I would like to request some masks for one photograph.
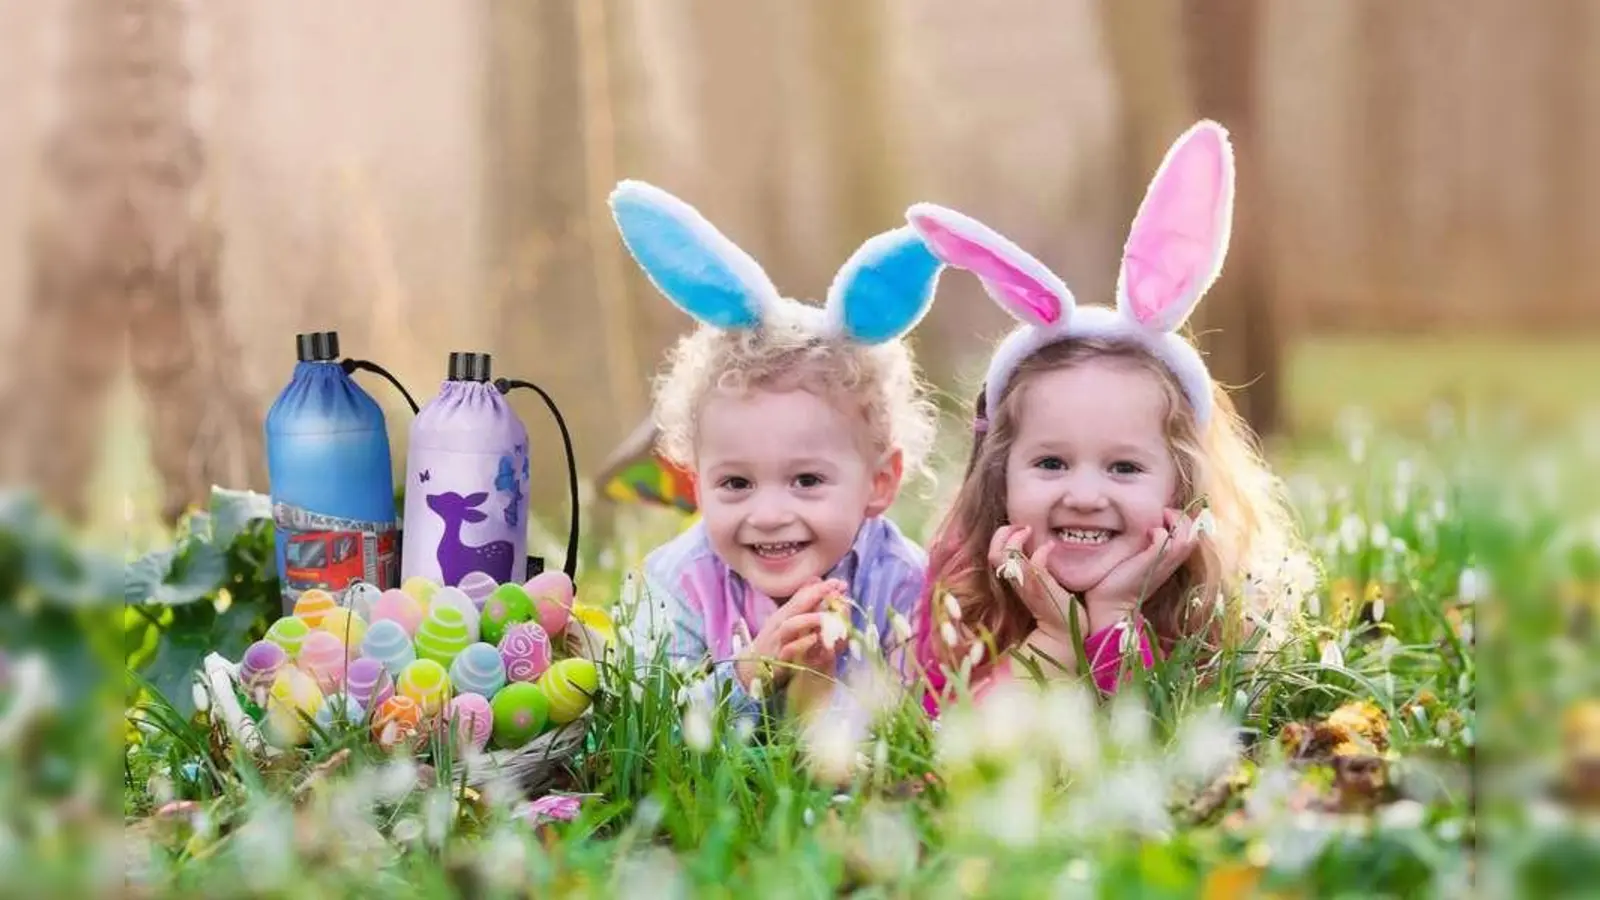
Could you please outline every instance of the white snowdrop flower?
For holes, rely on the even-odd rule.
[[[682,719],[682,729],[685,743],[693,752],[704,753],[710,748],[712,740],[712,726],[709,711],[699,702],[688,704]]]
[[[1131,693],[1126,691],[1116,694],[1112,702],[1108,730],[1108,735],[1113,745],[1128,753],[1135,753],[1145,749],[1150,742],[1150,722],[1142,702]]]
[[[973,670],[981,662],[986,650],[985,646],[980,642],[974,642],[966,654],[963,660],[963,666],[969,672]]]
[[[1439,522],[1445,522],[1448,518],[1448,508],[1445,502],[1441,497],[1435,500],[1431,510],[1432,517]]]
[[[1033,730],[1037,711],[1033,692],[1024,682],[1010,681],[1002,684],[992,690],[978,708],[979,728],[984,750],[990,756],[1000,759],[1010,759],[1024,746]]]
[[[1043,811],[1042,801],[1046,786],[1044,774],[1036,760],[1029,758],[1011,766],[996,791],[992,802],[982,804],[985,831],[1005,845],[1015,848],[1031,847],[1038,842],[1043,824]]]
[[[394,804],[415,788],[418,778],[418,771],[415,764],[408,758],[402,756],[381,769],[375,785],[375,799],[382,803]]]
[[[1382,520],[1372,523],[1368,534],[1370,545],[1375,548],[1384,548],[1388,546],[1390,542],[1391,534],[1386,524]]]
[[[1489,580],[1487,574],[1481,569],[1474,567],[1466,567],[1461,573],[1458,588],[1458,597],[1462,602],[1471,604],[1479,602],[1488,596],[1489,588]]]
[[[479,874],[487,884],[509,891],[523,885],[527,876],[527,845],[524,838],[510,828],[500,827],[482,844],[476,861]]]
[[[450,833],[455,811],[455,802],[448,788],[435,788],[427,793],[423,805],[423,835],[427,844],[434,847],[442,847]]]
[[[1346,553],[1353,554],[1359,550],[1362,540],[1366,537],[1368,532],[1366,524],[1357,515],[1347,514],[1342,520],[1338,530],[1341,547]]]
[[[1020,584],[1023,577],[1023,566],[1021,554],[1008,552],[1001,564],[996,570],[997,577],[1004,581]]]
[[[284,801],[273,798],[260,801],[245,824],[233,834],[230,849],[239,863],[239,868],[250,887],[262,892],[275,892],[286,887],[295,870],[293,829],[294,825],[292,813]]]
[[[1388,668],[1393,660],[1398,656],[1403,646],[1400,641],[1392,635],[1385,635],[1377,650],[1376,655],[1381,666]]]
[[[857,638],[853,637],[848,640],[848,650],[850,658],[858,660],[864,658],[865,654],[862,642]]]
[[[944,592],[942,600],[946,611],[951,621],[959,622],[962,616],[960,607],[954,596],[948,592]]]
[[[848,625],[840,614],[833,612],[826,612],[821,614],[820,623],[820,640],[827,647],[835,647],[845,640],[848,634]]]
[[[1072,770],[1082,773],[1093,771],[1100,761],[1099,737],[1094,718],[1095,702],[1084,688],[1075,683],[1057,683],[1052,685],[1041,702],[1039,712],[1034,721],[1035,733],[1042,739],[1045,746],[1053,748],[1056,758]]]
[[[1383,593],[1379,591],[1374,598],[1371,608],[1374,622],[1382,622],[1386,611],[1386,601]]]
[[[1194,535],[1207,535],[1216,533],[1217,525],[1213,511],[1208,507],[1201,511],[1194,521]]]
[[[757,677],[752,679],[747,692],[751,698],[758,701],[762,700],[765,694],[765,684],[763,679]]]
[[[812,808],[808,807],[803,810],[802,817],[803,823],[808,827],[814,826],[815,822],[815,814]]]
[[[907,619],[898,611],[892,611],[889,617],[889,621],[892,632],[899,641],[907,642],[913,639],[913,630]]]
[[[210,694],[201,682],[196,681],[192,686],[192,694],[194,705],[197,711],[204,713],[209,711],[210,707]]]
[[[633,633],[627,624],[617,626],[617,635],[621,643],[626,646],[637,646],[635,642]]]
[[[948,621],[940,624],[940,635],[946,645],[953,648],[958,644],[958,635],[953,625]]]
[[[805,730],[804,737],[810,768],[821,777],[833,781],[842,781],[849,778],[856,762],[857,747],[866,734],[867,722],[864,712],[857,706],[852,705],[843,714],[822,716],[811,722]]]
[[[1345,665],[1343,653],[1337,641],[1330,640],[1323,642],[1320,661],[1323,666],[1332,668],[1343,669]]]
[[[1306,595],[1307,609],[1313,617],[1320,617],[1322,614],[1322,605],[1320,593],[1312,592]]]
[[[1208,707],[1200,712],[1186,717],[1180,727],[1174,761],[1175,772],[1180,776],[1200,781],[1207,781],[1221,774],[1236,760],[1240,747],[1236,725],[1217,707]]]
[[[881,634],[875,622],[869,622],[864,633],[865,643],[875,648],[881,647],[882,643],[881,638]]]
[[[741,744],[745,744],[749,742],[754,735],[755,723],[753,719],[749,717],[741,717],[734,722],[733,729],[734,735]]]

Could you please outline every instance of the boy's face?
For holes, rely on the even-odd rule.
[[[898,451],[881,460],[871,459],[858,439],[861,423],[815,394],[802,389],[785,390],[713,391],[702,406],[697,437],[696,468],[699,505],[714,549],[730,567],[764,595],[781,602],[794,594],[807,580],[824,575],[848,553],[864,520],[884,512],[896,496],[902,472]]]

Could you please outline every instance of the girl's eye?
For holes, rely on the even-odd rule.
[[[737,491],[747,490],[751,485],[749,480],[740,476],[729,476],[722,479],[719,483],[719,487],[726,489]]]
[[[807,489],[819,487],[824,483],[824,479],[820,475],[813,473],[807,473],[799,475],[795,479],[795,485],[802,489]]]
[[[1111,469],[1114,474],[1121,475],[1135,475],[1144,472],[1144,467],[1137,463],[1131,461],[1123,460],[1112,464]]]
[[[1053,471],[1066,470],[1067,464],[1060,457],[1052,456],[1048,456],[1039,459],[1034,463],[1037,468]]]

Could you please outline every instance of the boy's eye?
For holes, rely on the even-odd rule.
[[[825,483],[823,477],[814,473],[805,473],[796,477],[794,481],[795,485],[800,488],[805,489],[818,487]]]
[[[1054,471],[1065,470],[1067,466],[1066,462],[1059,457],[1055,456],[1047,456],[1036,460],[1035,465],[1037,468]]]
[[[1138,463],[1126,460],[1122,460],[1112,464],[1111,469],[1114,474],[1121,475],[1134,475],[1144,472],[1144,467]]]
[[[722,479],[719,483],[719,487],[736,491],[748,490],[751,484],[749,480],[740,476],[729,476]]]

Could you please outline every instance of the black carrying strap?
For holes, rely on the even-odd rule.
[[[576,581],[577,550],[579,541],[579,512],[578,479],[574,452],[568,428],[555,402],[542,388],[530,382],[502,377],[494,380],[494,385],[503,395],[516,388],[525,388],[536,392],[544,401],[558,425],[564,445],[568,466],[569,489],[571,510],[568,545],[563,570],[568,577]],[[530,576],[537,573],[529,572]]]
[[[387,380],[398,390],[408,403],[414,414],[419,413],[419,406],[416,402],[395,376],[379,365],[370,361],[360,359],[346,358],[340,362],[341,367],[348,376],[358,370],[372,372],[381,376]]]

